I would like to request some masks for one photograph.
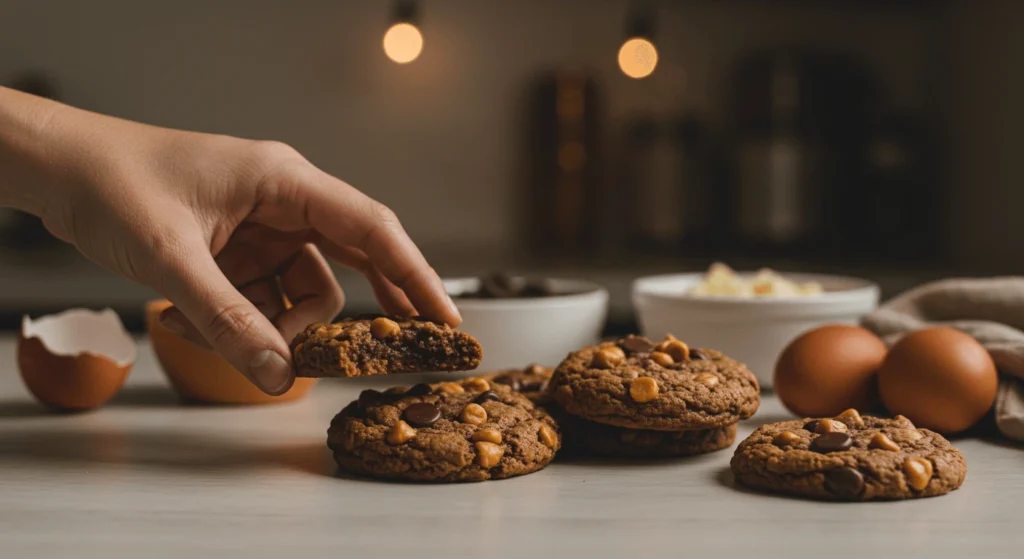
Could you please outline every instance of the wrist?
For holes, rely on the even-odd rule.
[[[72,109],[62,104],[0,87],[0,206],[11,207],[43,217],[53,201],[60,198],[56,190],[61,181],[60,176],[66,169],[66,163],[57,154],[61,141],[55,137],[55,129],[60,127],[61,113]]]

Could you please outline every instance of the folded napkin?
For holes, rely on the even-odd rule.
[[[1001,375],[994,411],[997,427],[1004,436],[1024,442],[1024,277],[998,277],[983,279],[949,279],[922,285],[890,300],[873,313],[862,319],[862,325],[880,336],[889,346],[907,332],[927,327],[941,325],[952,327],[971,335],[987,348]]]

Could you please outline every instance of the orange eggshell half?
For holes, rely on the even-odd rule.
[[[998,385],[997,370],[987,350],[970,335],[948,327],[936,327],[913,332],[900,339],[891,349],[879,372],[879,390],[883,403],[891,413],[904,415],[917,425],[944,433],[956,433],[971,427],[983,417],[993,405]]]
[[[174,388],[184,399],[198,402],[216,404],[259,404],[294,401],[305,396],[316,383],[315,378],[297,378],[290,390],[278,396],[270,396],[258,389],[235,368],[216,352],[199,347],[163,327],[159,320],[160,312],[172,305],[167,300],[157,300],[148,303],[146,309],[146,323],[152,347],[165,374]]]

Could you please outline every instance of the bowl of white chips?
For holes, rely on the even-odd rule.
[[[661,339],[670,333],[691,346],[717,349],[748,366],[757,377],[763,388],[771,388],[774,363],[786,345],[802,333],[825,324],[857,324],[861,317],[878,307],[879,286],[867,280],[849,277],[817,274],[781,273],[766,269],[747,272],[736,272],[724,264],[716,263],[705,273],[685,273],[643,277],[633,281],[632,298],[642,333],[652,339]]]

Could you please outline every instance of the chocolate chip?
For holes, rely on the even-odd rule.
[[[405,410],[404,415],[405,420],[411,425],[418,427],[428,427],[441,418],[441,412],[437,407],[429,403],[421,402],[412,404]]]
[[[655,345],[654,343],[645,337],[640,336],[630,335],[619,341],[619,345],[624,349],[632,353],[647,353],[654,349]]]
[[[426,395],[432,393],[433,391],[432,387],[428,384],[424,383],[420,383],[413,386],[407,391],[405,392],[404,396],[409,397]]]
[[[819,422],[819,420],[814,420],[807,422],[803,427],[803,429],[811,432],[815,432]]]
[[[492,379],[495,383],[508,386],[514,391],[519,391],[522,389],[522,385],[519,379],[515,377],[511,376],[505,376]]]
[[[810,446],[810,450],[820,453],[825,454],[833,452],[848,450],[852,447],[853,439],[847,433],[839,432],[831,432],[820,435],[811,442]]]
[[[373,389],[367,389],[360,393],[358,400],[358,406],[364,409],[378,402],[383,398],[383,394]]]
[[[827,471],[825,474],[824,486],[827,491],[838,497],[848,499],[857,497],[862,491],[865,484],[863,475],[856,469],[844,466]]]
[[[488,390],[483,392],[477,396],[474,400],[474,402],[480,404],[489,401],[494,400],[498,400],[499,398],[498,394],[493,391]]]
[[[521,297],[547,297],[554,294],[547,280],[543,278],[527,278],[524,286],[518,295]]]
[[[689,360],[706,360],[709,358],[698,349],[690,348],[689,355]]]
[[[532,380],[528,381],[523,381],[520,386],[520,391],[525,392],[530,392],[539,391],[543,389],[545,384],[545,380]]]

